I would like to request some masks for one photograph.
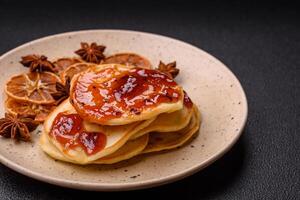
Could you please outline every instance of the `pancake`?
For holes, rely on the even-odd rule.
[[[62,153],[50,142],[48,136],[47,138],[47,133],[45,133],[43,132],[40,137],[39,144],[42,150],[46,153],[51,157],[55,159],[69,162],[73,162],[73,161],[68,159],[64,157]]]
[[[149,69],[151,69],[152,65],[149,60],[137,54],[133,53],[117,53],[119,54],[115,54],[104,59],[103,64],[120,64],[130,66],[134,66]]]
[[[193,103],[186,93],[185,91],[184,94],[184,104],[183,109],[170,113],[164,113],[158,116],[150,125],[139,131],[135,134],[132,136],[132,140],[139,137],[147,133],[154,132],[161,132],[159,133],[168,132],[172,132],[180,130],[187,126],[193,114]]]
[[[148,140],[148,135],[144,135],[144,136],[139,138],[135,140],[131,140],[124,144],[122,147],[112,154],[91,162],[89,163],[83,163],[86,164],[111,164],[119,162],[125,160],[129,159],[137,155],[147,146]],[[69,159],[64,156],[49,140],[49,139],[46,134],[43,133],[40,139],[40,145],[44,152],[45,152],[51,157],[55,159],[76,164],[83,164]]]
[[[119,162],[125,160],[129,159],[139,154],[144,150],[148,143],[149,138],[148,134],[147,134],[134,140],[131,140],[126,143],[119,149],[114,153],[112,154],[99,159],[93,162],[95,164],[111,164]]]
[[[68,100],[67,100],[62,103],[49,115],[44,124],[44,133],[49,139],[52,144],[68,159],[81,164],[89,163],[105,156],[112,154],[124,145],[130,138],[134,134],[138,131],[149,125],[156,118],[119,126],[104,126],[91,123],[83,120],[76,112]]]
[[[162,113],[170,113],[179,110],[183,108],[183,90],[175,81],[163,73],[156,70],[139,68],[114,64],[108,64],[91,67],[85,71],[75,76],[72,80],[70,94],[70,100],[77,112],[84,120],[103,125],[122,125],[153,118]]]
[[[142,153],[158,152],[159,151],[171,149],[181,146],[191,139],[193,135],[195,135],[198,131],[200,127],[200,114],[196,106],[194,106],[193,113],[193,115],[189,123],[186,127],[181,130],[174,132],[162,133],[158,132],[154,132],[149,134],[149,141],[146,147],[143,151]]]
[[[114,152],[96,160],[83,161],[79,159],[73,159],[67,154],[56,146],[51,142],[51,138],[48,134],[44,132],[41,137],[40,142],[41,147],[47,154],[56,159],[77,164],[111,164],[125,160],[142,153],[147,153],[160,151],[164,150],[171,149],[178,147],[186,143],[192,136],[196,134],[199,128],[200,124],[200,116],[196,106],[193,106],[192,112],[192,116],[190,120],[188,125],[184,128],[178,131],[165,133],[155,132],[141,136],[136,139],[127,141],[124,145],[121,146]],[[94,124],[89,124],[87,127],[88,130],[96,130],[95,126],[96,127],[102,127]],[[69,107],[65,100],[66,106],[64,107]]]

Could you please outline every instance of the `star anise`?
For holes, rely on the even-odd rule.
[[[56,82],[56,90],[57,92],[51,94],[52,96],[56,101],[56,103],[57,105],[61,103],[61,102],[69,97],[70,87],[70,76],[69,78],[67,75],[65,84],[59,83],[61,82]]]
[[[42,55],[41,56],[37,55],[27,55],[22,57],[22,61],[19,62],[25,66],[25,67],[29,67],[31,72],[32,72],[39,71],[37,72],[47,71],[54,72],[55,67],[52,62],[48,61],[46,56]]]
[[[90,62],[99,64],[105,57],[103,53],[106,47],[102,45],[96,45],[98,44],[94,42],[89,45],[88,43],[82,42],[81,45],[81,49],[80,49],[74,52],[78,55],[84,60],[88,62]]]
[[[29,116],[14,115],[9,113],[5,113],[5,117],[0,119],[0,135],[4,137],[16,139],[17,140],[30,141],[31,136],[30,135],[30,131],[33,131],[39,125]]]
[[[160,62],[158,68],[158,70],[168,75],[169,77],[174,79],[179,73],[179,69],[177,68],[176,67],[176,61],[166,64],[161,61]]]

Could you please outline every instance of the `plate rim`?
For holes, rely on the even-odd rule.
[[[201,53],[206,57],[212,60],[229,73],[229,75],[233,77],[237,83],[240,90],[243,103],[243,110],[245,110],[245,114],[243,116],[241,127],[236,136],[232,139],[228,145],[203,161],[202,165],[196,165],[181,171],[162,178],[155,178],[144,181],[129,182],[121,183],[96,183],[76,181],[72,181],[53,177],[33,171],[14,162],[6,158],[0,153],[0,162],[7,167],[19,173],[37,180],[64,187],[82,190],[99,191],[122,191],[149,188],[166,184],[182,179],[195,173],[205,168],[217,160],[230,150],[240,137],[246,124],[248,115],[248,101],[244,90],[239,80],[229,68],[217,58],[198,47],[178,39],[167,36],[154,33],[131,30],[115,29],[87,29],[89,30],[84,30],[65,32],[42,37],[25,43],[8,51],[0,56],[0,61],[7,56],[14,53],[14,52],[38,42],[49,40],[55,37],[75,35],[78,34],[84,34],[100,32],[121,32],[129,34],[131,33],[154,37],[156,37],[170,40],[193,49]]]

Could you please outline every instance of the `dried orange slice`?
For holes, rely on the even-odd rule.
[[[149,60],[137,54],[131,53],[120,53],[107,57],[103,62],[103,64],[120,64],[139,67],[149,69],[153,68],[152,67],[152,65]]]
[[[76,58],[60,58],[58,59],[54,62],[53,63],[55,67],[55,71],[59,73],[67,68],[72,65],[76,63],[85,62],[81,60]]]
[[[32,72],[30,73],[17,75],[12,77],[6,84],[5,91],[10,97],[19,101],[24,101],[39,104],[50,104],[56,102],[51,95],[52,93],[56,92],[56,82],[60,82],[60,78],[53,73],[47,72],[37,73],[39,72]]]
[[[74,64],[70,66],[61,72],[60,75],[62,82],[65,83],[68,76],[70,79],[71,80],[73,76],[87,69],[92,66],[94,66],[94,64],[88,63],[78,63]]]
[[[19,102],[9,97],[8,98],[5,103],[5,106],[8,112],[12,114],[17,115],[33,116],[35,117],[34,120],[38,122],[43,122],[51,111],[55,108],[55,106],[50,104],[43,105],[41,104],[36,104],[28,102]]]

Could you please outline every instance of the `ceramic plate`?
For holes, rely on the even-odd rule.
[[[12,50],[0,57],[0,89],[2,93],[0,100],[0,108],[1,116],[5,115],[3,102],[7,96],[3,93],[5,82],[13,75],[29,70],[23,67],[19,63],[21,56],[32,54],[44,54],[51,60],[60,57],[75,56],[74,51],[80,47],[80,42],[96,42],[107,46],[106,55],[121,52],[135,52],[149,58],[153,65],[158,65],[159,61],[170,62],[176,60],[181,73],[176,80],[188,93],[191,98],[199,107],[202,115],[202,122],[199,136],[189,144],[176,150],[142,156],[110,166],[91,165],[87,166],[80,166],[57,161],[47,156],[38,146],[39,131],[35,131],[32,143],[17,143],[8,139],[0,138],[0,159],[3,164],[27,176],[53,184],[77,189],[107,191],[118,190],[130,190],[157,186],[178,180],[197,172],[210,164],[229,150],[239,137],[245,124],[247,116],[247,103],[244,91],[238,80],[228,68],[218,60],[204,51],[189,44],[170,38],[153,34],[132,31],[112,30],[93,30],[87,31],[73,32],[55,35],[30,42]]]

